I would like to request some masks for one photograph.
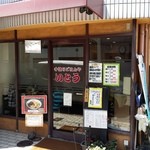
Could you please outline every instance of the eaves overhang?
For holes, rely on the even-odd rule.
[[[33,13],[40,12],[55,10],[71,8],[80,7],[85,7],[89,9],[95,13],[101,18],[103,18],[103,0],[20,0],[16,1],[10,2],[4,4],[0,4],[0,11],[1,9],[0,17],[5,17],[17,15]]]

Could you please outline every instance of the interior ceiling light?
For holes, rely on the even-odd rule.
[[[85,12],[89,15],[93,14],[93,11],[86,7],[80,7],[79,11],[80,13],[84,13]]]

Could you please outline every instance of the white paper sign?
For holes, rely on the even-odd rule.
[[[72,93],[63,93],[63,105],[66,106],[72,106]]]
[[[89,63],[89,82],[94,83],[102,83],[102,63]]]
[[[84,127],[99,128],[103,129],[107,129],[107,111],[105,110],[98,110],[88,109],[84,109]]]
[[[130,92],[131,88],[130,90],[131,84],[131,77],[123,77],[123,94],[130,95]]]
[[[118,63],[107,63],[103,64],[103,85],[108,86],[119,86],[120,84],[120,64]]]
[[[25,40],[25,53],[41,53],[41,40]]]
[[[26,114],[25,117],[25,125],[29,127],[42,127],[43,125],[43,114],[34,115],[28,114]]]

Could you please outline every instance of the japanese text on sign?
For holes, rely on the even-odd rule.
[[[56,82],[60,82],[71,83],[76,83],[80,82],[80,76],[79,74],[81,71],[82,70],[81,67],[54,67],[55,74],[54,79]]]

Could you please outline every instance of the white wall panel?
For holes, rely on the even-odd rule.
[[[103,18],[106,19],[120,19],[124,18],[128,19],[133,18],[149,18],[150,16],[150,0],[104,0],[104,14]]]

